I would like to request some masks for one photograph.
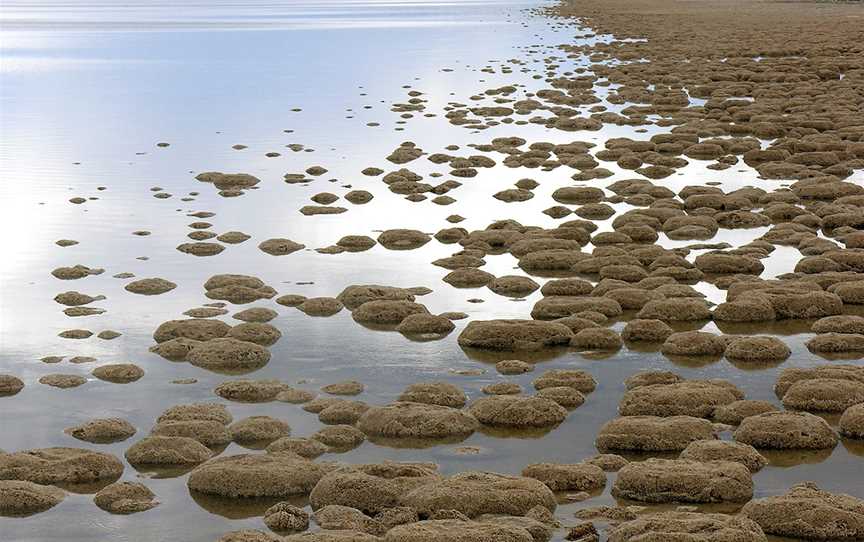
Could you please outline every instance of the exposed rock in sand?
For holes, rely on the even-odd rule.
[[[462,408],[468,400],[463,390],[452,384],[441,381],[435,382],[424,382],[412,384],[407,387],[398,398],[398,401],[404,402],[421,403],[431,405],[437,405],[455,408]]]
[[[282,335],[278,329],[271,325],[266,323],[252,322],[247,322],[233,326],[227,335],[227,338],[232,338],[242,342],[253,343],[262,346],[269,346],[276,343],[280,339]],[[223,344],[227,344],[225,338],[218,341],[211,341]]]
[[[477,399],[467,410],[482,424],[493,426],[518,427],[547,427],[556,425],[564,420],[567,415],[567,410],[548,398],[505,395],[497,395]]]
[[[264,252],[274,256],[280,256],[287,255],[305,248],[305,245],[283,238],[272,238],[261,242],[258,246],[259,249]]]
[[[192,419],[190,420],[174,420],[162,421],[156,424],[151,431],[153,436],[184,437],[191,438],[208,447],[217,447],[225,445],[232,441],[232,433],[219,421],[204,419]]]
[[[136,433],[136,429],[126,420],[119,418],[107,418],[103,419],[94,419],[79,425],[64,429],[65,433],[79,440],[92,443],[105,444],[123,441],[127,439]]]
[[[137,465],[162,465],[166,466],[198,464],[207,460],[212,456],[212,451],[196,440],[186,437],[162,436],[148,436],[134,444],[126,450],[125,455],[130,464]]]
[[[456,510],[472,518],[485,514],[497,514],[521,516],[536,506],[542,506],[554,512],[556,506],[555,497],[551,490],[542,482],[529,478],[493,473],[468,471],[457,474],[440,481],[427,484],[417,488],[403,497],[402,502],[418,511],[422,515],[429,515],[440,510]]]
[[[101,509],[114,514],[130,514],[150,510],[159,504],[155,499],[155,494],[142,483],[123,481],[109,485],[99,491],[94,497],[94,503]]]
[[[413,314],[428,314],[426,307],[420,304],[405,300],[375,300],[364,303],[352,311],[352,318],[359,323],[370,324],[393,325],[398,325],[409,316]]]
[[[834,494],[820,489],[812,482],[794,485],[785,495],[772,496],[750,502],[741,511],[741,515],[758,523],[766,534],[790,537],[807,540],[853,541],[864,538],[864,501],[853,496],[842,494]]]
[[[123,364],[113,364],[101,366],[94,369],[91,374],[97,378],[111,383],[124,384],[135,382],[144,376],[144,370],[134,364],[127,363]]]
[[[223,425],[230,424],[233,418],[224,405],[216,403],[194,403],[192,404],[184,404],[173,406],[164,411],[157,419],[157,423],[173,421],[214,421]]]
[[[268,416],[251,416],[237,421],[232,424],[228,428],[234,441],[240,443],[268,443],[282,437],[288,436],[291,430],[290,426],[284,421]]]
[[[308,494],[327,471],[328,467],[308,460],[289,452],[278,452],[256,455],[244,454],[215,458],[195,468],[188,477],[187,485],[192,490],[207,494],[236,498],[243,497],[283,497]]]
[[[701,440],[693,442],[680,454],[679,458],[702,462],[720,460],[737,462],[746,466],[750,471],[755,473],[767,465],[768,461],[753,447],[744,443],[716,440]]]
[[[146,295],[157,295],[165,293],[172,290],[178,286],[174,283],[160,278],[146,278],[131,282],[125,285],[124,289],[135,294]]]
[[[521,350],[536,350],[544,347],[568,344],[572,335],[571,330],[562,324],[529,320],[490,320],[486,321],[473,321],[468,324],[457,339],[460,346],[494,350],[512,351]]]
[[[230,338],[217,338],[199,344],[192,348],[186,356],[186,360],[198,367],[212,371],[239,374],[253,371],[262,367],[270,361],[270,352],[264,347],[254,343]]]
[[[431,237],[427,234],[417,230],[405,229],[392,229],[387,230],[380,234],[377,240],[381,245],[390,250],[410,250],[418,248],[424,245],[430,241]]]
[[[765,535],[758,524],[745,518],[723,514],[670,511],[665,511],[643,516],[613,527],[608,532],[609,542],[624,542],[678,540],[690,542],[766,542]]]
[[[350,506],[368,514],[377,514],[388,508],[399,506],[407,493],[416,488],[425,487],[429,484],[440,480],[437,470],[437,465],[426,463],[407,463],[385,462],[380,464],[351,465],[334,471],[323,477],[311,493],[310,502],[313,509],[318,510],[328,505]],[[409,502],[404,504],[412,506]]]
[[[0,453],[0,480],[19,480],[48,485],[69,484],[80,484],[96,482],[113,481],[120,477],[124,468],[119,459],[110,454],[78,448],[54,447],[27,450],[11,453]]]
[[[751,499],[753,494],[753,484],[750,471],[740,463],[728,461],[711,461],[671,460],[651,458],[640,462],[631,462],[620,470],[612,489],[612,495],[619,498],[656,503],[678,502],[695,503],[745,502]]]
[[[624,416],[640,415],[663,416],[691,415],[698,417],[710,417],[717,406],[728,404],[743,398],[743,394],[730,384],[718,381],[684,381],[679,383],[642,386],[626,391],[619,404],[619,413]]]
[[[659,417],[653,416],[623,416],[609,421],[600,429],[595,444],[599,450],[628,450],[656,452],[661,451],[679,451],[685,449],[691,442],[715,438],[713,424],[707,420],[688,416]]]
[[[778,410],[778,408],[769,402],[760,400],[740,400],[724,405],[718,406],[714,411],[712,418],[717,422],[732,425],[739,425],[744,418]]]
[[[87,379],[79,375],[73,374],[49,374],[39,378],[39,383],[58,388],[65,389],[77,387],[86,383]]]
[[[235,380],[223,382],[214,389],[216,395],[232,401],[255,403],[258,402],[268,402],[274,400],[279,393],[288,390],[289,386],[276,380]]]
[[[833,430],[823,418],[804,412],[779,411],[760,414],[744,418],[733,435],[736,441],[748,444],[758,449],[818,449],[833,448],[838,442],[837,436]]]
[[[14,395],[21,391],[24,387],[24,382],[16,376],[5,374],[0,374],[0,397],[6,397]]]
[[[309,514],[302,509],[290,504],[286,502],[280,502],[267,509],[264,513],[263,521],[267,527],[274,531],[280,532],[303,531],[307,529],[309,525]]]
[[[587,463],[567,464],[543,463],[537,463],[526,466],[522,471],[522,476],[535,479],[542,482],[553,491],[589,491],[605,487],[606,482],[606,475],[601,468]]]
[[[0,480],[0,516],[24,517],[45,511],[55,506],[64,500],[66,493],[61,489],[47,485],[41,485],[27,481],[9,480]]]
[[[728,345],[725,351],[725,355],[728,359],[736,361],[755,362],[781,361],[786,359],[791,355],[791,351],[788,346],[779,339],[772,336],[747,336],[734,339]]]
[[[478,421],[470,414],[462,410],[450,407],[423,403],[397,402],[386,406],[369,408],[358,420],[357,427],[367,435],[396,438],[410,438],[433,439],[470,435],[479,427]]]
[[[185,320],[171,320],[163,323],[154,331],[153,338],[158,343],[166,342],[172,339],[181,338],[190,339],[198,341],[208,341],[226,336],[232,327],[221,320],[201,319],[187,319]]]

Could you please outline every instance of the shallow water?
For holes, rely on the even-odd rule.
[[[276,259],[256,249],[260,240],[285,236],[312,249],[327,246],[344,236],[400,227],[436,232],[454,212],[468,218],[458,225],[472,231],[504,217],[548,228],[557,222],[541,213],[555,188],[571,184],[569,173],[492,167],[452,192],[456,204],[409,203],[360,171],[367,166],[396,169],[383,158],[406,139],[432,154],[447,146],[489,142],[493,137],[517,135],[530,141],[603,141],[613,136],[647,137],[630,127],[607,126],[600,132],[555,132],[536,125],[496,127],[477,133],[450,124],[442,117],[448,101],[467,103],[470,95],[507,84],[525,84],[527,90],[543,88],[532,76],[544,72],[543,56],[561,55],[560,72],[588,65],[587,58],[567,60],[553,46],[609,37],[573,38],[575,27],[563,30],[525,9],[549,4],[521,0],[403,1],[317,1],[146,3],[124,8],[112,2],[5,2],[1,12],[0,171],[0,232],[4,253],[0,266],[0,373],[17,374],[28,385],[16,397],[0,398],[0,448],[8,451],[49,446],[87,446],[119,455],[147,432],[160,412],[173,404],[217,399],[211,389],[228,378],[148,353],[157,325],[207,301],[202,285],[213,273],[255,274],[282,293],[335,297],[346,285],[370,283],[431,287],[435,292],[418,299],[433,312],[464,311],[473,319],[526,317],[540,293],[515,301],[482,289],[455,289],[440,280],[448,271],[428,263],[455,250],[435,241],[414,251],[389,251],[378,245],[367,252],[326,255],[309,250]],[[596,391],[558,427],[542,435],[481,431],[463,441],[418,449],[365,444],[350,453],[322,457],[347,462],[436,461],[444,474],[470,469],[517,473],[527,462],[575,462],[595,454],[593,439],[601,425],[614,416],[626,376],[641,370],[670,368],[689,378],[727,378],[753,399],[776,400],[771,389],[781,367],[814,365],[821,360],[803,347],[807,326],[775,324],[722,331],[779,334],[793,349],[793,356],[781,366],[752,369],[721,360],[670,361],[655,351],[626,350],[600,357],[561,350],[534,355],[540,364],[533,374],[500,377],[491,364],[515,355],[463,351],[455,341],[466,319],[443,341],[412,342],[397,333],[367,329],[355,323],[346,310],[330,318],[313,318],[266,300],[248,305],[274,307],[280,316],[271,323],[283,331],[269,364],[250,378],[275,378],[308,389],[351,378],[367,385],[359,399],[376,405],[392,401],[408,383],[435,379],[452,381],[476,399],[484,385],[506,379],[531,389],[531,381],[547,368],[584,367],[600,382]],[[162,504],[151,511],[130,516],[112,516],[94,507],[89,494],[73,495],[51,511],[23,519],[0,518],[0,540],[209,540],[236,528],[264,528],[259,516],[270,502],[230,502],[188,493],[184,476],[162,477],[127,467],[123,479],[144,476]],[[795,481],[816,480],[823,489],[864,496],[864,490],[848,474],[859,470],[864,444],[845,442],[826,453],[771,456],[772,465],[755,475],[756,497],[783,492]],[[241,230],[253,238],[214,257],[199,258],[176,251],[198,210],[215,211],[213,232]],[[37,383],[45,373],[88,374],[96,364],[132,361],[148,372],[139,382],[122,386],[93,379],[79,388],[64,391]],[[139,433],[120,444],[90,446],[65,435],[62,429],[95,417],[126,417]],[[756,182],[756,173],[742,164],[720,173],[697,162],[661,183],[677,191],[684,186],[718,180],[727,191]],[[297,212],[316,192],[346,193],[345,185],[372,192],[376,199],[340,215],[306,217]],[[295,404],[227,404],[235,419],[262,413],[288,420],[296,437],[311,434],[322,424]],[[223,198],[193,175],[208,170],[249,172],[263,182],[239,198]],[[70,319],[52,299],[66,289],[105,295],[103,315]],[[132,295],[112,275],[123,272],[172,280],[179,287],[155,298]],[[525,176],[541,182],[532,201],[510,205],[490,197]],[[389,108],[415,89],[425,93],[427,110],[403,121]],[[106,269],[104,275],[60,282],[49,274],[53,268],[78,263]],[[780,247],[766,262],[765,278],[790,271],[798,255]],[[57,333],[74,328],[123,332],[113,341],[60,339]],[[510,255],[488,256],[485,270],[496,275],[524,274]],[[285,185],[282,174],[302,171],[315,164],[330,171],[307,185]],[[610,483],[600,497],[560,507],[557,515],[566,525],[576,508],[611,503]],[[766,230],[722,230],[711,242],[746,243]],[[46,355],[96,356],[95,364],[45,364],[38,359]],[[422,158],[405,166],[423,175],[440,169]],[[603,162],[617,174],[597,186],[635,175]],[[506,74],[500,69],[512,57],[528,60]],[[458,376],[452,370],[484,368],[481,376]],[[711,302],[723,301],[723,291],[704,288]],[[457,453],[459,445],[480,447],[476,456]],[[157,200],[150,188],[159,186],[173,197]],[[66,201],[75,196],[98,198],[77,206]],[[53,243],[63,237],[79,243],[63,249]],[[314,152],[294,152],[285,146],[295,142]],[[170,384],[179,378],[197,378],[195,385]],[[135,230],[150,230],[150,237],[133,236]],[[181,201],[189,192],[200,192],[192,201]],[[232,443],[224,454],[244,451]],[[663,240],[668,247],[693,243]]]

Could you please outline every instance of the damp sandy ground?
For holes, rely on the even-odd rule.
[[[173,404],[218,400],[211,390],[230,377],[167,361],[148,351],[157,325],[207,302],[202,284],[215,273],[254,274],[281,294],[333,297],[347,285],[372,283],[433,289],[419,300],[433,313],[459,310],[468,314],[444,340],[421,342],[356,324],[348,311],[317,319],[268,299],[243,306],[229,305],[224,320],[245,307],[269,307],[279,313],[270,323],[283,333],[271,347],[272,361],[249,378],[275,378],[311,391],[344,380],[362,381],[366,390],[354,398],[374,405],[392,402],[409,383],[442,379],[465,389],[470,401],[483,396],[481,388],[507,379],[531,391],[531,381],[548,368],[582,368],[599,382],[587,402],[549,433],[480,430],[461,442],[420,449],[366,443],[349,453],[322,457],[346,462],[433,461],[445,475],[473,469],[516,474],[529,462],[576,462],[596,454],[594,439],[600,427],[615,415],[627,376],[649,369],[673,370],[685,378],[724,378],[751,398],[779,403],[771,389],[781,369],[825,363],[803,345],[811,336],[808,321],[735,327],[734,332],[778,335],[793,351],[786,362],[752,371],[723,359],[709,363],[671,362],[654,348],[593,357],[561,349],[517,357],[540,364],[534,372],[502,378],[493,365],[514,355],[462,350],[455,339],[470,319],[527,318],[541,291],[514,301],[485,289],[454,289],[440,279],[449,271],[429,263],[456,250],[434,241],[412,251],[390,251],[379,245],[363,252],[328,255],[306,249],[278,258],[257,249],[266,238],[288,238],[312,249],[330,246],[346,235],[369,235],[396,227],[436,233],[453,213],[467,218],[457,225],[473,231],[501,218],[550,228],[559,222],[540,212],[553,204],[552,191],[572,183],[569,172],[486,167],[452,193],[455,204],[410,203],[361,171],[368,167],[397,169],[384,159],[405,140],[430,153],[459,144],[458,156],[493,138],[516,135],[532,141],[603,143],[611,137],[647,138],[661,129],[606,125],[597,132],[560,132],[539,125],[495,126],[477,133],[451,124],[443,117],[448,101],[464,102],[482,90],[514,84],[544,88],[533,76],[546,70],[541,58],[561,42],[580,45],[610,42],[612,37],[575,26],[562,27],[528,9],[552,6],[551,2],[484,0],[415,2],[289,2],[243,7],[231,2],[177,9],[150,2],[139,8],[114,7],[111,3],[62,2],[49,11],[33,1],[2,7],[0,147],[0,239],[0,373],[16,374],[26,385],[16,396],[0,398],[0,449],[8,451],[55,446],[82,446],[122,456],[127,447],[147,435],[157,415]],[[189,493],[184,475],[135,469],[125,461],[124,480],[143,481],[157,496],[160,506],[132,516],[112,516],[93,505],[92,494],[71,494],[52,510],[23,519],[0,518],[0,539],[27,541],[146,540],[210,541],[233,529],[264,528],[260,516],[274,501],[233,501]],[[771,454],[769,465],[754,475],[755,498],[782,493],[795,482],[814,480],[825,490],[864,497],[860,474],[864,443],[844,440],[831,451]],[[721,172],[696,162],[658,183],[675,190],[716,180],[726,192],[748,185],[776,188],[787,181],[762,181],[743,163]],[[293,436],[307,436],[322,427],[316,416],[288,403],[241,404],[227,403],[235,420],[266,414],[289,422]],[[217,233],[240,230],[252,238],[211,257],[197,257],[175,250],[202,219]],[[126,418],[139,432],[124,443],[89,445],[62,431],[95,418]],[[350,190],[370,190],[376,198],[364,206],[337,200],[347,213],[306,216],[297,211],[322,191],[342,196]],[[214,187],[194,180],[201,171],[246,172],[262,181],[239,197],[222,198]],[[106,313],[70,318],[53,297],[70,289],[105,298],[91,303]],[[92,377],[94,366],[132,362],[146,371],[142,379],[123,386]],[[128,293],[119,273],[171,281],[177,288],[152,297]],[[491,196],[527,176],[541,183],[530,201],[504,204]],[[764,263],[763,279],[791,271],[800,254],[780,246]],[[582,503],[561,504],[555,515],[568,525],[578,508],[613,504],[610,475],[605,491]],[[709,242],[743,246],[768,229],[722,230]],[[80,263],[106,272],[70,282],[53,278],[50,271]],[[407,101],[411,90],[422,91],[426,109],[403,121],[390,106]],[[86,384],[66,390],[37,383],[41,377],[57,373],[87,376]],[[486,256],[485,272],[524,275],[509,255]],[[307,184],[285,184],[282,176],[319,165],[329,170]],[[588,58],[562,57],[559,73],[590,65]],[[89,329],[95,335],[80,341],[57,336],[69,329]],[[405,166],[421,174],[439,170],[423,157]],[[715,304],[726,299],[722,291],[704,283],[698,287]],[[596,182],[598,187],[634,174],[603,162],[616,176]],[[501,68],[513,57],[527,61],[504,74]],[[123,333],[110,341],[95,337],[105,329]],[[694,243],[660,238],[667,248]],[[69,363],[75,355],[97,358],[91,363]],[[57,365],[39,361],[46,356],[66,356]],[[233,442],[222,455],[247,451]],[[188,216],[198,210],[216,213],[207,219]],[[611,219],[597,222],[601,231],[612,231]],[[65,248],[54,243],[62,238],[79,242]],[[860,169],[846,181],[864,183]],[[470,376],[455,373],[478,369],[484,373]]]

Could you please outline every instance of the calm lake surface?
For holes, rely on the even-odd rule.
[[[0,448],[7,451],[53,446],[80,446],[122,455],[130,445],[146,435],[161,411],[174,404],[218,400],[212,388],[230,378],[149,353],[154,328],[205,302],[203,282],[216,273],[255,274],[282,294],[334,296],[351,283],[430,287],[434,292],[419,299],[431,312],[464,311],[473,319],[526,318],[541,292],[514,301],[485,289],[456,289],[440,280],[448,271],[429,263],[457,250],[436,240],[414,251],[389,251],[378,245],[366,252],[328,255],[309,250],[274,259],[256,248],[264,238],[287,237],[315,250],[350,234],[370,235],[389,228],[413,228],[433,233],[448,226],[445,217],[460,213],[469,232],[506,217],[549,228],[557,222],[541,213],[555,188],[572,184],[567,171],[536,172],[498,166],[482,171],[451,194],[458,200],[450,206],[408,202],[360,170],[370,166],[396,170],[384,157],[405,140],[431,153],[514,134],[531,141],[602,143],[611,136],[648,137],[629,127],[606,127],[602,132],[555,132],[538,125],[498,126],[477,133],[448,123],[445,107],[491,88],[520,83],[527,91],[543,88],[544,58],[558,55],[558,73],[590,65],[588,58],[568,59],[555,45],[612,39],[557,25],[531,9],[552,5],[537,1],[457,0],[136,2],[133,7],[108,1],[10,2],[0,7],[0,237],[0,372],[18,375],[27,385],[19,395],[0,399]],[[778,402],[771,389],[781,368],[822,363],[802,345],[810,336],[807,323],[726,329],[720,331],[778,334],[794,351],[782,366],[741,368],[724,359],[705,363],[673,363],[654,349],[601,356],[564,351],[536,354],[537,370],[517,377],[498,376],[492,364],[514,354],[479,354],[462,350],[455,340],[468,319],[444,340],[416,343],[395,332],[370,330],[354,322],[347,310],[329,318],[314,318],[266,299],[250,305],[274,308],[283,338],[271,348],[272,360],[248,378],[276,378],[309,390],[346,379],[360,380],[367,388],[357,399],[373,404],[389,403],[411,382],[444,379],[460,386],[475,400],[489,383],[508,380],[531,390],[531,381],[547,368],[585,368],[597,378],[598,389],[558,427],[546,433],[518,434],[480,431],[461,442],[423,448],[396,448],[367,442],[351,452],[321,458],[348,462],[434,461],[445,475],[468,469],[515,473],[532,461],[575,462],[596,454],[593,442],[599,427],[614,416],[626,376],[645,369],[671,369],[688,378],[726,378],[752,398]],[[232,529],[263,528],[260,516],[270,503],[231,503],[189,494],[184,477],[137,471],[127,464],[123,480],[143,478],[162,504],[145,513],[116,517],[97,508],[88,494],[73,494],[52,510],[23,519],[0,518],[0,541],[209,541]],[[754,476],[757,497],[784,492],[795,481],[816,480],[823,489],[864,497],[859,473],[864,445],[845,441],[829,452],[771,456],[772,464]],[[212,211],[213,232],[243,231],[253,238],[214,257],[197,258],[174,249],[185,242],[194,211]],[[78,388],[62,390],[36,382],[51,372],[88,376],[94,365],[133,362],[147,371],[143,380],[125,386],[92,379]],[[87,445],[63,433],[64,428],[104,416],[126,418],[139,430],[133,438],[116,445]],[[311,434],[323,425],[299,406],[276,402],[260,404],[227,403],[235,420],[262,413],[288,421],[295,437]],[[304,216],[297,211],[317,192],[347,193],[346,185],[372,192],[376,199],[340,215]],[[758,182],[753,170],[710,171],[700,161],[662,183],[677,192],[684,185],[718,181],[726,191]],[[258,189],[227,199],[193,177],[201,171],[247,172],[261,179]],[[95,303],[105,314],[70,319],[52,298],[67,289],[107,297]],[[117,273],[166,278],[179,286],[167,294],[151,297],[130,295]],[[525,176],[539,181],[535,199],[514,206],[490,197]],[[798,251],[779,247],[765,263],[765,278],[793,270]],[[105,273],[73,282],[54,279],[52,269],[77,263],[105,269]],[[120,331],[118,339],[62,340],[57,333],[74,328]],[[496,275],[523,274],[511,255],[489,256],[483,269]],[[411,89],[424,92],[426,110],[404,119],[390,107],[408,101]],[[330,170],[307,185],[285,184],[282,175],[317,165]],[[613,504],[609,483],[604,493],[585,503],[561,505],[556,515],[566,524],[578,507]],[[747,243],[767,229],[723,230],[711,242]],[[421,159],[406,166],[423,175],[437,170],[433,163]],[[725,292],[699,285],[712,302],[724,301]],[[597,186],[634,175],[603,163],[617,174]],[[92,356],[98,361],[79,365],[68,362],[70,356]],[[67,356],[59,365],[39,361],[48,355]],[[480,368],[486,373],[469,377],[453,371]],[[63,249],[54,242],[65,237],[80,243]],[[186,377],[198,379],[193,385],[171,384]],[[661,238],[665,247],[690,244]],[[223,455],[245,451],[232,443]],[[478,447],[472,455],[458,452],[463,446]],[[73,206],[72,197],[97,198]],[[602,230],[611,230],[611,220],[599,222]]]

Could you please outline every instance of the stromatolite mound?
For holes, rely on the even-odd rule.
[[[487,321],[473,321],[468,324],[457,339],[460,346],[483,349],[507,351],[526,350],[536,350],[546,347],[568,344],[573,334],[567,326],[558,323],[532,320],[491,320]]]
[[[268,402],[273,400],[282,392],[291,388],[287,385],[276,380],[235,380],[223,382],[213,389],[216,394],[221,397],[232,401],[253,403],[262,402]]]
[[[841,434],[849,438],[856,439],[864,439],[864,402],[850,407],[845,410],[842,415],[839,422],[839,429]]]
[[[104,444],[123,441],[135,434],[136,430],[128,421],[120,418],[105,418],[103,419],[94,419],[79,425],[64,429],[65,433],[79,440],[87,442]]]
[[[280,532],[297,531],[303,531],[307,529],[309,525],[309,514],[302,509],[287,502],[280,502],[269,508],[264,513],[264,522],[267,527],[274,531]]]
[[[663,321],[655,319],[635,319],[628,322],[623,329],[621,333],[621,338],[626,342],[649,342],[662,343],[673,333],[673,329]]]
[[[744,418],[768,412],[778,411],[778,408],[769,402],[760,400],[740,400],[726,405],[718,406],[714,411],[712,418],[717,422],[732,425],[739,425]]]
[[[679,458],[705,462],[718,460],[738,462],[744,465],[752,472],[756,472],[762,469],[769,462],[756,449],[749,445],[737,442],[717,440],[701,440],[692,442],[680,454]]]
[[[231,329],[231,326],[219,320],[203,319],[187,319],[185,320],[172,320],[162,323],[156,330],[153,335],[154,340],[158,343],[162,343],[173,339],[182,338],[200,341],[205,341],[226,336]]]
[[[13,375],[4,374],[0,374],[0,397],[12,396],[21,391],[24,387],[24,382],[19,378]]]
[[[661,348],[663,354],[669,356],[719,356],[723,354],[727,347],[727,343],[718,335],[711,333],[699,331],[686,331],[682,332],[673,333],[667,337]]]
[[[226,533],[217,540],[217,542],[283,542],[284,539],[270,533],[255,529],[246,529]]]
[[[322,530],[314,532],[290,535],[282,539],[277,539],[281,542],[381,542],[382,539],[376,536],[365,533],[361,531],[347,530]]]
[[[803,380],[818,379],[834,379],[847,380],[864,384],[864,367],[853,365],[821,365],[816,367],[806,368],[792,368],[784,369],[778,377],[774,387],[776,395],[780,398],[783,398],[789,389],[795,384]]]
[[[707,420],[688,416],[659,417],[653,416],[624,416],[609,421],[600,429],[595,443],[597,448],[602,451],[627,450],[656,452],[661,451],[682,451],[692,442],[715,438],[713,424]]]
[[[172,361],[185,361],[188,354],[191,350],[203,342],[180,337],[162,342],[150,347],[149,351],[156,354],[165,359]]]
[[[98,507],[107,512],[115,514],[130,514],[150,510],[159,504],[155,499],[155,495],[151,490],[141,483],[124,481],[109,485],[102,489],[95,495],[93,500]]]
[[[209,370],[219,372],[239,374],[253,371],[262,367],[270,361],[270,352],[264,347],[254,343],[230,338],[217,338],[201,343],[193,348],[186,356],[186,360],[198,367]]]
[[[539,391],[547,388],[558,387],[570,387],[584,394],[592,393],[597,386],[597,382],[591,374],[583,370],[577,369],[553,369],[545,372],[533,382],[534,387]]]
[[[814,483],[804,483],[792,487],[786,494],[755,500],[749,503],[741,510],[741,515],[758,523],[764,532],[768,534],[806,540],[833,541],[855,541],[864,539],[864,500],[846,494],[835,494],[819,489]]]
[[[266,285],[261,279],[252,276],[237,274],[218,274],[210,277],[204,284],[206,298],[222,300],[237,304],[243,304],[262,299],[269,299],[276,295],[276,291],[271,287]]]
[[[590,491],[604,487],[606,483],[606,475],[600,467],[586,463],[567,464],[545,463],[537,463],[526,466],[522,471],[522,476],[535,479],[542,482],[553,491]]]
[[[842,412],[851,406],[864,402],[864,383],[843,379],[821,378],[799,380],[790,386],[782,398],[783,405],[788,409],[795,410],[822,412]]]
[[[0,480],[19,480],[48,485],[77,484],[112,481],[120,477],[123,471],[123,465],[118,458],[110,454],[77,448],[55,447],[28,450],[6,454],[0,453]]]
[[[365,441],[366,437],[364,433],[355,427],[348,425],[333,425],[320,429],[310,437],[334,449],[334,451],[345,451],[355,448]]]
[[[642,386],[657,384],[671,384],[680,382],[684,380],[681,376],[671,371],[649,370],[636,373],[625,379],[625,387],[628,390]]]
[[[323,477],[310,493],[310,502],[313,509],[318,510],[329,505],[350,506],[370,515],[379,513],[386,509],[400,506],[405,495],[416,488],[425,487],[432,483],[440,480],[437,470],[437,465],[425,463],[407,463],[385,462],[380,464],[353,465],[338,469]]]
[[[515,375],[533,371],[535,365],[519,360],[504,360],[497,363],[495,367],[498,372],[503,375]]]
[[[409,385],[398,398],[398,401],[418,403],[423,403],[431,405],[438,405],[456,408],[460,408],[464,406],[467,401],[467,397],[462,389],[450,383],[441,381],[433,382],[422,382]]]
[[[573,388],[565,386],[559,387],[550,387],[539,390],[536,395],[539,397],[550,399],[565,408],[570,409],[580,407],[585,401],[585,396],[580,392]]]
[[[143,295],[159,295],[175,289],[177,285],[170,281],[160,278],[147,278],[134,281],[129,283],[124,286],[124,289],[132,293]]]
[[[131,465],[157,465],[174,466],[199,464],[211,458],[212,451],[196,440],[186,437],[164,436],[148,436],[127,449],[125,455]]]
[[[230,330],[226,338],[232,338],[241,341],[252,343],[266,347],[276,343],[280,339],[282,335],[280,331],[270,324],[257,322],[246,322],[235,326]]]
[[[393,300],[376,300],[364,303],[357,308],[352,313],[352,318],[359,323],[367,324],[390,325],[398,325],[409,316],[415,314],[428,314],[428,311],[424,305],[409,301]]]
[[[234,441],[240,443],[258,443],[265,442],[269,443],[279,438],[290,435],[291,427],[284,421],[268,416],[251,416],[237,421],[230,426],[228,428]]]
[[[740,425],[733,435],[734,439],[759,449],[822,449],[834,447],[838,441],[837,435],[824,419],[815,415],[804,412],[777,411],[748,417],[742,420]]]
[[[509,395],[495,395],[477,399],[467,410],[481,423],[485,425],[520,428],[539,427],[550,427],[560,423],[567,417],[567,410],[551,399],[536,396],[532,397]]]
[[[307,298],[296,307],[309,316],[320,317],[326,317],[334,315],[342,311],[343,305],[338,299],[326,297]]]
[[[287,255],[305,248],[305,245],[283,238],[272,238],[261,242],[258,247],[261,251],[274,256],[280,256]]]
[[[352,285],[345,288],[336,298],[350,310],[354,310],[366,302],[379,300],[400,301],[414,301],[415,297],[409,290],[402,288],[388,286],[374,285]]]
[[[471,435],[479,426],[478,422],[470,413],[451,407],[423,403],[397,402],[386,406],[369,408],[358,420],[357,427],[367,435],[396,438],[413,438],[432,439]]]
[[[191,421],[195,420],[208,421],[214,421],[224,425],[230,424],[233,418],[224,405],[217,403],[193,403],[187,404],[175,405],[165,410],[156,420],[159,423],[170,421]]]
[[[308,459],[313,459],[329,451],[329,447],[325,444],[314,439],[306,437],[282,437],[269,444],[266,449],[267,453],[282,452],[291,452]]]
[[[524,528],[514,525],[507,525],[493,520],[488,523],[467,521],[452,519],[442,519],[440,520],[428,520],[397,526],[387,532],[384,538],[384,542],[534,542],[532,535]]]
[[[64,500],[66,494],[63,490],[49,485],[41,485],[29,481],[9,480],[0,480],[0,516],[23,517],[45,511],[55,506]]]
[[[224,445],[232,441],[232,436],[230,431],[219,421],[203,419],[193,419],[191,420],[171,420],[158,422],[151,431],[153,436],[186,437],[191,438],[208,447],[216,447]]]
[[[270,321],[277,317],[278,313],[270,308],[262,307],[253,307],[236,313],[231,317],[246,322],[254,322],[265,323]]]
[[[740,463],[728,461],[711,461],[703,462],[680,459],[672,460],[652,458],[639,462],[631,462],[620,470],[612,489],[612,496],[636,501],[658,503],[676,502],[697,503],[745,502],[751,499],[753,494],[753,484],[750,471]]]
[[[430,241],[431,237],[427,234],[417,230],[405,229],[392,229],[387,230],[380,234],[377,240],[381,245],[390,250],[410,250],[418,248],[424,245]]]
[[[144,376],[144,370],[135,364],[127,363],[122,364],[111,364],[98,367],[91,371],[92,375],[101,380],[113,383],[121,384],[125,384],[137,381]]]
[[[640,415],[663,416],[687,415],[707,418],[711,416],[715,408],[743,398],[743,394],[733,386],[713,381],[684,381],[671,384],[659,384],[636,387],[625,392],[619,404],[619,413],[624,416]]]
[[[615,526],[608,532],[609,542],[656,542],[677,540],[689,542],[766,542],[765,534],[756,522],[741,517],[719,514],[668,511],[643,516]]]
[[[282,497],[308,494],[324,475],[328,467],[311,461],[289,452],[277,452],[257,455],[242,454],[213,459],[197,467],[190,473],[187,484],[190,489],[202,493],[236,498],[241,497]]]
[[[553,512],[556,507],[555,497],[551,490],[542,482],[530,478],[493,473],[468,471],[457,474],[440,481],[421,486],[405,495],[402,500],[405,505],[414,508],[420,515],[429,516],[440,510],[455,510],[473,518],[485,514],[496,514],[522,516],[536,506],[542,506]]]
[[[455,329],[455,324],[449,319],[443,316],[428,314],[411,314],[402,320],[396,328],[397,331],[409,337],[428,338],[442,338]]]
[[[769,336],[746,336],[732,340],[725,349],[725,356],[729,359],[734,361],[753,362],[759,362],[782,361],[790,357],[791,351],[787,345],[782,341],[775,337]]]

